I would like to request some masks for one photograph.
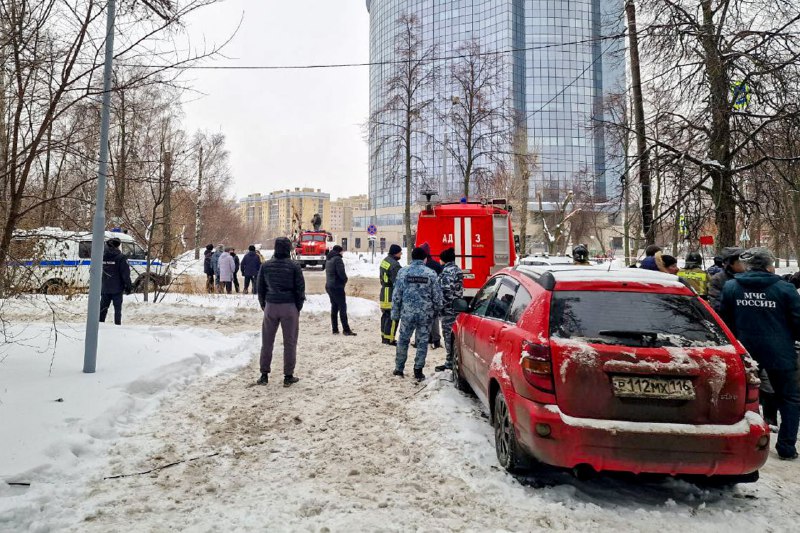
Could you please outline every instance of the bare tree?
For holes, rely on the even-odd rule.
[[[444,118],[449,122],[451,139],[446,145],[449,153],[458,168],[464,196],[469,197],[473,181],[485,190],[492,179],[498,157],[509,144],[513,134],[512,115],[510,111],[510,85],[507,81],[503,54],[487,53],[475,39],[460,46],[458,54],[460,58],[452,63],[448,81],[452,84],[453,92],[451,105]]]
[[[737,207],[743,206],[741,183],[751,170],[774,162],[800,159],[798,152],[778,155],[766,141],[765,131],[777,124],[796,119],[800,110],[796,80],[800,72],[800,3],[789,0],[640,0],[641,7],[650,17],[645,28],[641,30],[644,54],[653,85],[672,94],[672,107],[661,111],[658,120],[663,126],[683,133],[672,137],[679,142],[647,139],[655,146],[676,156],[674,161],[681,164],[690,163],[700,170],[680,193],[676,203],[699,190],[713,202],[718,246],[735,245],[737,238]]]
[[[407,242],[411,243],[411,215],[412,193],[415,183],[414,176],[424,171],[417,150],[430,136],[427,127],[428,120],[433,113],[433,89],[439,71],[434,61],[436,53],[435,46],[424,47],[422,38],[419,18],[415,15],[403,15],[397,20],[398,30],[395,40],[395,56],[398,60],[393,66],[393,71],[386,81],[382,95],[383,105],[372,114],[369,121],[369,134],[372,151],[371,157],[373,169],[379,165],[404,187],[404,226]]]

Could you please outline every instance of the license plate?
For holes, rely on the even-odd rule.
[[[646,377],[618,376],[612,376],[612,382],[615,396],[620,397],[667,399],[686,400],[695,399],[695,391],[690,379],[670,379]]]

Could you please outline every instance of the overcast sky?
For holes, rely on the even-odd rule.
[[[252,192],[268,193],[274,190],[297,187],[321,188],[335,198],[367,192],[367,147],[363,139],[362,126],[368,115],[368,67],[293,71],[237,70],[194,70],[186,72],[184,80],[203,94],[187,96],[185,126],[190,131],[197,129],[223,132],[227,138],[237,198]],[[225,48],[226,57],[210,63],[216,65],[286,65],[367,62],[369,53],[368,35],[369,17],[363,0],[227,0],[195,14],[187,27],[195,48],[221,42],[235,30],[241,18],[241,26],[232,43]]]

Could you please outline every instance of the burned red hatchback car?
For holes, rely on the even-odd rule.
[[[472,389],[491,411],[498,460],[510,472],[537,461],[559,467],[600,472],[623,472],[705,476],[734,481],[755,481],[768,455],[769,429],[759,414],[757,372],[754,362],[708,305],[673,276],[634,269],[614,270],[586,267],[520,267],[506,269],[491,278],[470,303],[458,302],[462,313],[454,328],[456,334],[454,376],[457,387]]]

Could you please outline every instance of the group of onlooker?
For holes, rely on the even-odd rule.
[[[240,292],[239,275],[240,270],[244,278],[244,293],[247,294],[251,284],[253,295],[256,290],[255,283],[263,258],[254,245],[250,245],[247,254],[240,260],[234,247],[225,247],[219,244],[215,250],[213,244],[207,244],[204,254],[204,272],[207,276],[206,289],[208,293],[225,293],[230,294],[235,290],[236,294]]]

